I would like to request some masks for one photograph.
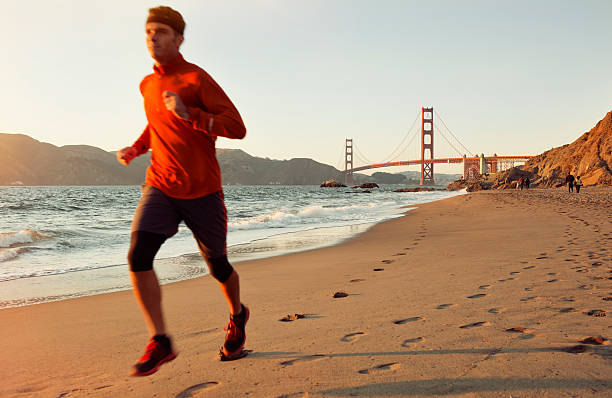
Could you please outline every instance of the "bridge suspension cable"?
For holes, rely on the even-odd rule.
[[[419,131],[417,128],[413,133],[412,136],[408,142],[401,151],[399,151],[395,157],[391,159],[387,160],[389,161],[393,161],[400,157],[411,145],[414,140],[418,135]]]
[[[467,153],[472,155],[473,157],[474,155],[474,153],[472,152],[462,144],[462,143],[452,132],[447,126],[446,124],[439,114],[434,110],[434,112],[437,118],[441,121],[443,125],[446,129],[451,135]]]
[[[354,147],[356,158],[360,160],[364,165],[366,164],[370,164],[375,163],[371,161],[360,152],[357,146],[354,146]]]
[[[438,125],[434,123],[434,127],[436,130],[444,139],[458,154],[461,158],[462,154],[461,151],[456,148],[445,135],[442,131],[438,126]]]
[[[407,148],[407,146],[402,149],[402,146],[406,140],[410,135],[411,132],[416,125],[416,123],[419,118],[421,111],[419,110],[416,115],[414,120],[410,127],[404,136],[401,141],[391,153],[390,155],[389,155],[380,162],[378,163],[384,163],[396,158],[404,152]],[[398,152],[396,151],[401,150]]]

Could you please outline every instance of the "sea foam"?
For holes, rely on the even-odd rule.
[[[311,205],[298,210],[288,210],[286,209],[276,210],[263,215],[239,219],[228,223],[228,227],[229,231],[258,229],[271,228],[279,228],[309,224],[317,221],[323,218],[341,220],[358,218],[362,215],[364,210],[382,206],[394,204],[395,202],[381,203],[369,203],[331,207],[326,207],[322,205]]]
[[[28,229],[17,232],[0,233],[0,248],[8,248],[17,245],[27,243],[31,243],[46,237],[42,234],[32,229]]]

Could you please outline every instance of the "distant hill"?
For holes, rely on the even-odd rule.
[[[143,183],[146,170],[150,162],[150,154],[138,157],[127,167],[117,163],[115,152],[108,152],[96,147],[83,145],[69,145],[59,147],[51,144],[40,142],[26,135],[20,134],[0,134],[0,157],[2,164],[0,171],[0,185],[138,185]],[[290,185],[316,185],[331,178],[343,183],[343,173],[333,167],[305,158],[296,158],[288,160],[275,160],[252,156],[240,149],[226,149],[218,148],[217,155],[225,185],[265,185],[269,184]],[[354,175],[355,183],[376,182],[380,184],[404,184],[411,185],[419,183],[418,172],[394,173],[377,172],[370,176],[358,173]],[[442,181],[449,176],[436,174],[436,180]]]
[[[568,171],[575,175],[580,175],[584,185],[591,185],[612,184],[612,110],[590,130],[571,143],[549,150],[533,158],[521,168],[526,171],[541,178],[539,184],[550,186],[563,183]]]
[[[317,185],[328,179],[335,179],[339,181],[342,179],[342,173],[333,167],[305,158],[296,158],[288,160],[275,160],[251,156],[247,153],[238,149],[217,149],[217,156],[221,170],[224,184],[253,185],[277,184],[284,185]]]
[[[24,185],[113,185],[138,184],[142,182],[145,168],[149,161],[147,157],[140,158],[136,160],[133,167],[124,167],[116,161],[114,154],[95,147],[82,145],[74,145],[59,147],[46,143],[40,142],[28,136],[20,134],[0,134],[0,157],[2,164],[0,171],[0,185],[8,185],[20,183]]]

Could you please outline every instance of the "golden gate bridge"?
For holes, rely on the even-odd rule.
[[[435,185],[434,174],[434,164],[463,164],[463,178],[467,179],[476,177],[484,174],[497,172],[514,166],[515,162],[527,162],[532,156],[525,155],[514,155],[500,156],[495,153],[491,156],[479,155],[470,152],[448,128],[438,113],[434,111],[433,107],[429,108],[422,107],[411,127],[405,135],[400,143],[385,161],[374,163],[367,160],[357,149],[353,144],[353,138],[346,138],[344,148],[344,184],[349,185],[354,185],[353,173],[364,170],[397,166],[420,165],[420,185]],[[421,139],[420,154],[420,159],[412,160],[395,160],[404,153],[414,140],[419,130],[414,128],[420,114],[421,124],[420,135]],[[434,130],[458,153],[459,157],[434,158]],[[354,168],[353,155],[363,163],[367,164]],[[465,152],[461,152],[447,135],[448,133]],[[434,120],[434,115],[441,121],[446,133]]]

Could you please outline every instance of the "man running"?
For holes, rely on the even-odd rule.
[[[147,47],[155,63],[154,72],[143,79],[140,85],[148,124],[139,138],[132,146],[121,149],[117,154],[118,161],[126,166],[136,157],[152,150],[151,164],[148,168],[140,202],[134,216],[128,260],[134,294],[143,314],[151,335],[145,353],[135,365],[131,375],[144,376],[155,373],[163,363],[173,360],[176,356],[166,330],[161,303],[161,291],[153,266],[153,259],[164,241],[175,234],[181,221],[192,231],[201,253],[209,268],[211,274],[219,283],[231,309],[226,338],[220,353],[221,359],[229,360],[241,358],[246,337],[245,326],[249,316],[249,309],[240,302],[239,276],[228,261],[226,254],[226,240],[227,224],[220,170],[216,157],[215,142],[218,136],[241,140],[247,132],[238,111],[219,85],[201,68],[184,60],[179,51],[183,38],[185,23],[180,13],[169,7],[150,8],[145,30]]]

